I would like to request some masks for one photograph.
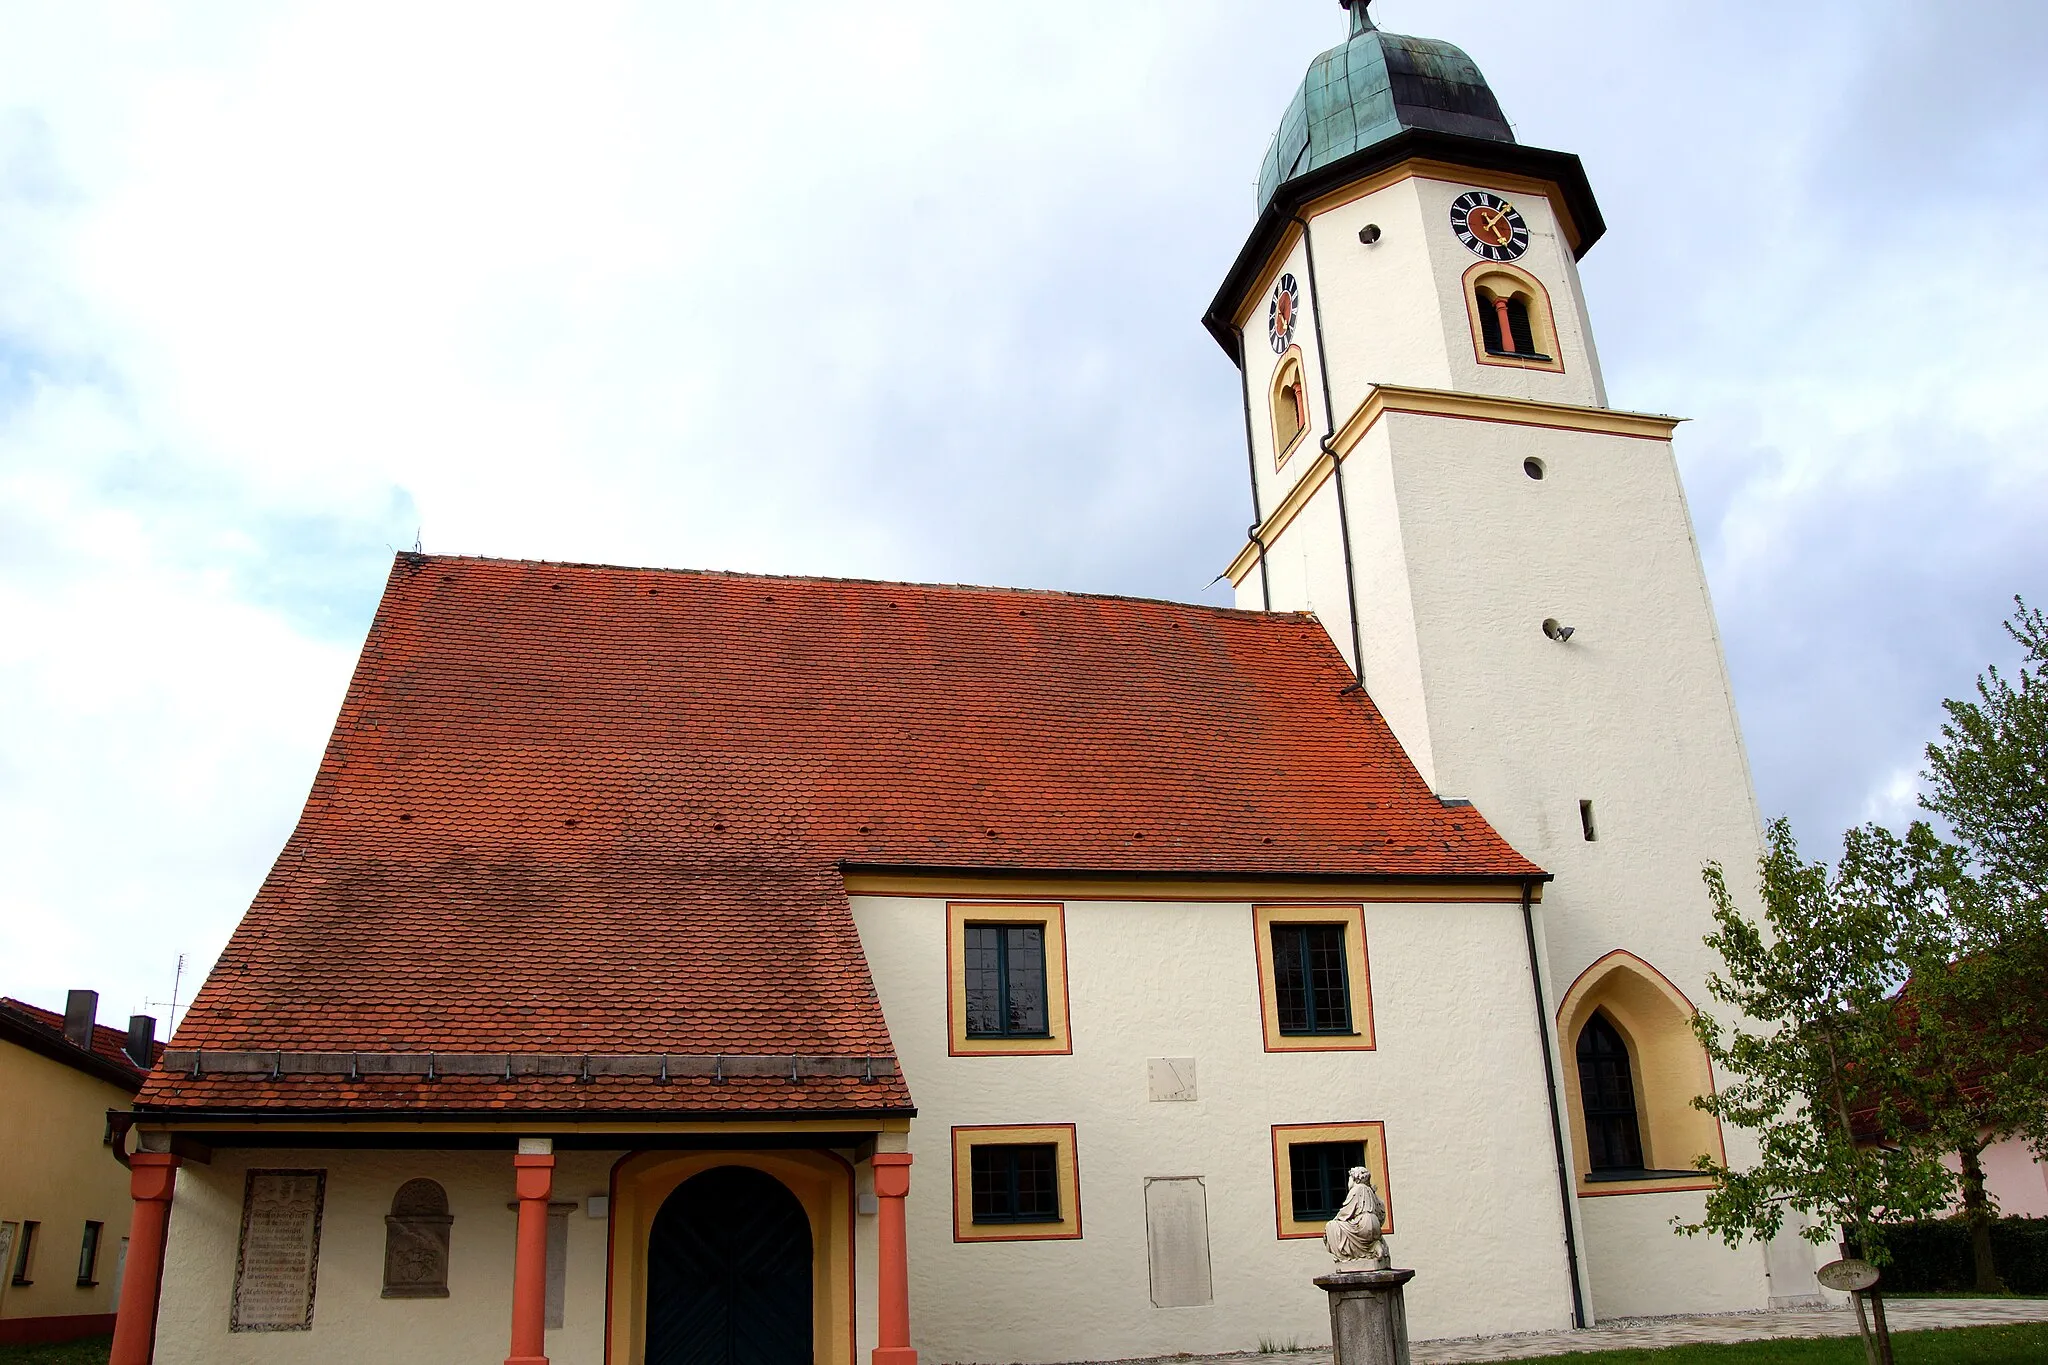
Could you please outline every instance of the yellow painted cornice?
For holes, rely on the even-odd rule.
[[[1327,449],[1313,461],[1236,555],[1225,572],[1235,586],[1256,566],[1261,544],[1268,549],[1333,473],[1338,459],[1348,458],[1370,431],[1388,413],[1411,414],[1668,442],[1681,418],[1502,396],[1386,385],[1376,386],[1340,427]]]
[[[1254,902],[1264,904],[1520,902],[1520,880],[1451,882],[1403,881],[1344,882],[1160,880],[1136,878],[1042,878],[957,875],[946,873],[846,873],[847,894],[927,898],[1080,901]]]

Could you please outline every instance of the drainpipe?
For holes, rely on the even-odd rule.
[[[1548,1102],[1572,1299],[1572,1326],[1581,1329],[1587,1325],[1576,1243],[1573,1194],[1561,1117],[1557,1099],[1556,1073],[1548,1025],[1548,1011],[1543,992],[1539,960],[1533,926],[1533,882],[1524,880],[1521,901],[1532,988],[1535,996],[1539,1041],[1543,1059],[1546,1097]]]
[[[1348,526],[1348,507],[1341,459],[1333,449],[1336,432],[1326,349],[1320,311],[1319,291],[1310,223],[1297,212],[1291,220],[1302,228],[1308,276],[1311,312],[1318,351],[1318,368],[1325,409],[1326,433],[1319,443],[1322,451],[1332,459],[1339,518],[1355,678],[1353,686],[1344,690],[1363,690],[1365,686],[1361,634],[1351,542]]]
[[[1241,334],[1238,340],[1245,433],[1254,517],[1247,533],[1257,550],[1257,560],[1261,591],[1262,608],[1268,612],[1272,609],[1266,558],[1266,546],[1261,536],[1262,524],[1249,383],[1248,366],[1245,359],[1243,338]]]

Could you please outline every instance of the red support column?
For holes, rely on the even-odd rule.
[[[152,1358],[161,1278],[178,1157],[169,1153],[143,1151],[129,1157],[133,1211],[128,1252],[109,1365],[148,1365]]]
[[[555,1157],[547,1140],[522,1139],[514,1162],[519,1203],[513,1289],[511,1351],[504,1365],[548,1365],[545,1348],[547,1218]]]
[[[878,1343],[872,1354],[872,1365],[916,1365],[917,1354],[911,1346],[907,1259],[907,1241],[904,1200],[909,1190],[911,1155],[907,1153],[877,1152],[871,1159],[879,1205],[878,1250]]]
[[[1501,352],[1509,354],[1520,354],[1518,338],[1514,337],[1508,299],[1496,296],[1492,302],[1497,315],[1501,341]]]

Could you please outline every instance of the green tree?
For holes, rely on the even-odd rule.
[[[1724,963],[1706,982],[1712,998],[1732,1011],[1725,1022],[1703,1011],[1693,1020],[1697,1036],[1725,1078],[1717,1094],[1695,1098],[1694,1105],[1756,1136],[1757,1160],[1743,1169],[1701,1157],[1695,1165],[1717,1178],[1699,1222],[1679,1225],[1686,1234],[1715,1233],[1730,1245],[1777,1236],[1790,1209],[1808,1216],[1803,1235],[1818,1244],[1841,1228],[1872,1263],[1886,1265],[1885,1222],[1929,1216],[1947,1203],[1954,1179],[1928,1144],[1908,1142],[1923,1078],[1915,1072],[1904,1020],[1892,1004],[1906,961],[1925,954],[1939,898],[1897,861],[1899,840],[1887,844],[1864,829],[1849,832],[1838,868],[1802,860],[1787,820],[1769,824],[1758,873],[1765,920],[1760,924],[1744,914],[1718,864],[1704,870],[1717,929],[1706,940]],[[1855,1140],[1858,1116],[1884,1140],[1873,1145]],[[1881,1360],[1891,1359],[1880,1303],[1877,1316]]]
[[[1980,1155],[1987,1146],[2016,1137],[2027,1139],[2037,1157],[2048,1161],[2048,619],[2016,597],[2016,612],[2004,628],[2025,653],[2016,675],[2008,679],[1994,665],[1977,679],[1975,700],[1948,700],[1940,740],[1928,746],[1923,806],[1946,821],[1956,841],[1947,845],[1919,823],[1891,845],[1892,873],[1900,885],[1935,886],[1942,904],[1941,933],[1921,945],[1901,1004],[1912,1028],[1925,1122],[1916,1139],[1959,1156],[1962,1215],[1971,1229],[1976,1288],[2000,1292],[1990,1234],[1997,1207],[1986,1188]]]

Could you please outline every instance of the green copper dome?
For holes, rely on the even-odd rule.
[[[1261,169],[1258,200],[1262,210],[1286,182],[1409,129],[1422,129],[1508,143],[1516,141],[1496,99],[1476,66],[1462,50],[1448,43],[1385,33],[1373,26],[1365,0],[1342,0],[1350,13],[1351,35],[1347,42],[1316,57],[1287,109]]]

